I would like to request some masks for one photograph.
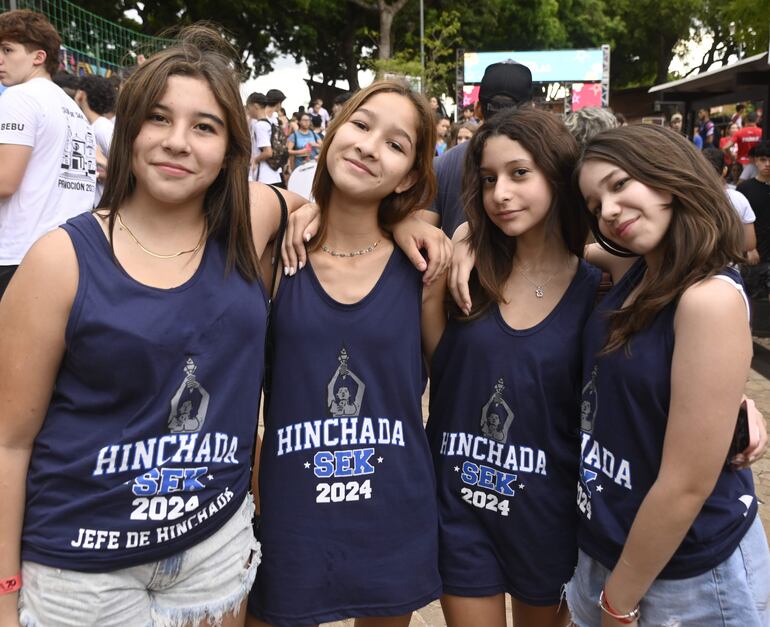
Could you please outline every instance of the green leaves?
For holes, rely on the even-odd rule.
[[[616,87],[667,81],[669,64],[683,42],[705,34],[715,42],[704,58],[704,65],[742,49],[745,56],[767,49],[770,0],[439,0],[425,0],[425,82],[428,93],[453,93],[456,50],[522,50],[597,47],[608,42],[612,48],[612,83]],[[170,27],[205,19],[221,24],[252,65],[254,74],[266,73],[278,52],[306,62],[313,77],[328,85],[345,78],[357,89],[357,71],[364,66],[413,74],[420,68],[419,0],[347,0],[81,0],[81,6],[111,20],[127,25],[126,10],[134,10],[142,20],[140,31],[155,36]],[[389,37],[382,37],[383,29],[389,29]]]

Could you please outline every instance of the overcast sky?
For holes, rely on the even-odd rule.
[[[305,79],[309,78],[307,66],[303,63],[297,64],[292,57],[280,56],[275,60],[273,71],[256,79],[249,80],[241,85],[241,94],[245,102],[246,97],[253,92],[265,93],[270,89],[280,89],[287,97],[284,106],[289,116],[298,110],[299,105],[303,105],[307,108],[310,95]],[[369,85],[374,77],[373,72],[359,72],[359,82],[362,88]],[[339,81],[338,86],[343,89],[348,89],[347,81]],[[325,109],[331,110],[331,103],[325,103]]]

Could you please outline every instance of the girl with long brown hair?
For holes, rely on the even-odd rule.
[[[156,625],[242,624],[245,612],[240,612],[260,557],[251,522],[250,469],[263,367],[266,300],[259,278],[259,259],[276,232],[281,214],[277,195],[265,186],[248,183],[249,136],[242,110],[234,65],[237,54],[216,31],[200,26],[183,30],[175,44],[146,61],[126,82],[118,101],[109,179],[98,211],[79,215],[37,242],[26,256],[0,305],[0,374],[2,495],[0,573],[14,583],[3,587],[0,603],[1,624]],[[291,209],[305,200],[286,194]]]
[[[567,609],[560,605],[561,589],[573,572],[577,558],[574,477],[577,470],[577,436],[572,425],[580,403],[580,334],[596,296],[600,273],[580,259],[589,224],[572,204],[571,174],[579,153],[576,142],[555,115],[529,108],[500,113],[484,123],[471,140],[466,159],[463,189],[469,232],[467,241],[476,261],[470,282],[474,306],[467,318],[454,307],[431,363],[431,393],[428,431],[437,475],[440,521],[440,567],[443,583],[442,607],[449,627],[506,626],[505,593],[512,595],[515,626],[562,627],[568,623]]]
[[[424,383],[421,344],[432,343],[422,331],[428,317],[442,317],[442,307],[400,250],[394,247],[389,232],[393,225],[429,205],[436,189],[432,163],[435,133],[427,101],[400,82],[379,81],[355,94],[329,124],[319,159],[312,192],[321,210],[320,231],[310,243],[306,268],[282,278],[273,305],[273,375],[260,466],[262,563],[249,601],[250,625],[312,625],[355,616],[357,626],[400,627],[408,625],[411,613],[439,596],[435,487],[421,413],[421,396]]]
[[[758,512],[750,470],[728,468],[726,460],[751,359],[748,302],[735,265],[743,260],[742,227],[713,169],[688,141],[669,130],[643,125],[605,131],[588,142],[577,172],[580,193],[605,247],[625,257],[604,255],[615,285],[587,322],[583,338],[583,396],[581,410],[581,465],[578,489],[580,555],[576,572],[566,591],[573,621],[580,626],[627,624],[767,625],[770,621],[770,556]]]
[[[259,548],[252,532],[251,466],[262,380],[267,301],[259,264],[270,267],[270,243],[280,227],[280,193],[292,212],[306,200],[247,180],[250,139],[240,100],[236,66],[238,55],[218,32],[202,25],[183,29],[176,43],[144,62],[126,82],[119,97],[107,185],[98,210],[79,215],[37,242],[23,261],[0,305],[0,399],[3,411],[0,439],[2,549],[0,553],[0,620],[1,624],[155,625],[244,624],[241,610],[259,562]],[[415,247],[409,253],[427,266]],[[406,234],[404,242],[426,241]]]

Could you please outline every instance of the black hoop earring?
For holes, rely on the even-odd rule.
[[[639,255],[605,238],[599,228],[597,219],[593,216],[590,217],[590,225],[592,233],[597,243],[606,251],[615,256],[626,258],[638,257]]]

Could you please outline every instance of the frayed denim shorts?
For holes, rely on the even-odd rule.
[[[252,520],[254,511],[253,499],[249,494],[236,513],[215,533],[191,548],[163,560],[105,573],[86,573],[55,568],[25,561],[22,565],[23,586],[19,599],[20,622],[23,627],[83,627],[87,626],[112,627],[159,627],[196,626],[207,621],[212,625],[218,625],[228,613],[237,614],[253,583],[260,558],[260,547],[253,534]]]
[[[640,603],[640,627],[770,627],[770,552],[760,519],[758,515],[733,553],[723,562],[711,570],[692,578],[672,580],[656,579]],[[596,603],[610,571],[580,550],[575,574],[566,587],[566,598],[574,624],[580,627],[596,627],[601,625],[602,615]]]

